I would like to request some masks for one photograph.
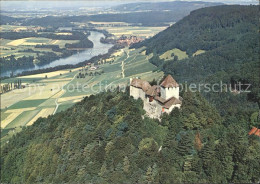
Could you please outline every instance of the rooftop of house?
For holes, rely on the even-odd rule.
[[[141,80],[141,79],[134,78],[131,83],[131,86],[133,86],[137,88],[139,88],[143,90],[145,92],[152,87],[151,86],[149,83],[149,82]]]
[[[179,85],[173,78],[171,75],[168,75],[161,83],[160,86],[159,86],[156,85],[152,86],[146,81],[136,78],[133,79],[130,85],[138,88],[142,88],[144,91],[148,93],[148,96],[150,93],[150,96],[154,96],[156,93],[161,92],[157,90],[160,90],[160,87],[161,86],[165,88],[174,87],[178,87]]]
[[[260,137],[260,129],[259,129],[255,127],[253,127],[248,134],[251,135],[255,135],[259,137]]]
[[[163,81],[160,85],[165,88],[174,87],[178,87],[179,85],[173,78],[171,75],[168,75]]]

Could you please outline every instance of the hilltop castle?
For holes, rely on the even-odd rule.
[[[135,100],[136,99],[140,98],[143,100],[144,104],[144,109],[147,113],[148,116],[152,118],[156,118],[160,119],[160,117],[163,113],[167,113],[169,114],[175,107],[180,108],[180,107],[182,103],[181,98],[179,95],[179,86],[177,82],[175,81],[171,75],[168,75],[163,81],[160,85],[155,85],[151,86],[148,82],[137,78],[131,79],[130,80],[130,96],[133,96]]]

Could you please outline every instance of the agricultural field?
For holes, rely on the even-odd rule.
[[[65,44],[68,43],[76,43],[79,41],[77,40],[54,40],[46,38],[39,37],[35,38],[36,37],[32,37],[28,38],[20,39],[15,40],[1,39],[1,43],[0,48],[1,52],[0,53],[0,57],[4,57],[12,55],[15,55],[16,58],[24,56],[36,56],[36,53],[32,52],[22,52],[25,50],[32,49],[33,51],[46,52],[53,52],[52,50],[51,48],[35,48],[35,45],[41,44],[54,45],[59,45],[60,48],[65,48]],[[60,53],[58,52],[54,52],[55,53],[59,55]]]
[[[144,48],[138,49],[137,50],[125,48],[124,50],[118,51],[112,55],[114,62],[110,63],[100,64],[99,68],[105,72],[93,75],[86,75],[85,78],[78,78],[80,71],[81,73],[88,72],[83,68],[78,68],[70,70],[65,70],[19,77],[26,86],[24,89],[16,89],[1,95],[1,123],[2,133],[1,142],[5,142],[14,134],[20,131],[22,126],[30,126],[40,117],[46,117],[52,114],[65,110],[83,99],[84,97],[101,92],[101,91],[113,89],[119,86],[123,86],[129,85],[129,78],[139,77],[146,80],[151,81],[154,79],[159,79],[163,76],[163,72],[156,72],[157,68],[148,61],[148,56],[145,55]],[[2,82],[5,83],[11,82],[17,80],[17,78],[3,80]],[[124,79],[122,73],[122,62],[123,63]]]
[[[9,25],[1,25],[0,27],[0,31],[2,32],[15,31],[19,31],[17,30],[21,31],[25,31],[25,30],[33,28],[33,26],[23,26]]]
[[[125,49],[122,55],[114,58],[114,63],[107,63],[99,66],[104,72],[103,74],[94,76],[87,76],[83,79],[79,79],[75,78],[70,84],[68,84],[63,88],[68,89],[64,94],[60,100],[67,101],[69,100],[74,101],[78,99],[82,99],[85,96],[97,93],[102,90],[110,89],[120,85],[127,85],[130,78],[139,77],[145,78],[149,79],[149,81],[154,79],[159,78],[164,74],[162,73],[153,72],[158,68],[149,63],[147,56],[143,54],[143,49],[131,50]],[[124,79],[122,76],[122,62],[124,62]],[[71,88],[74,87],[75,91]]]
[[[168,27],[148,27],[128,26],[114,27],[105,26],[101,27],[97,27],[97,29],[103,29],[116,36],[117,39],[123,35],[130,36],[132,35],[144,38],[148,38],[151,37],[167,28]]]
[[[1,95],[1,127],[5,132],[2,136],[0,141],[5,140],[14,133],[20,131],[22,126],[31,125],[40,117],[46,117],[52,114],[56,108],[57,104],[54,102],[63,94],[62,87],[68,83],[73,80],[73,76],[77,74],[79,69],[74,69],[70,70],[63,70],[55,72],[46,73],[33,75],[10,79],[3,80],[2,83],[9,83],[18,79],[22,79],[23,83],[28,85],[22,89],[16,89]],[[8,134],[8,129],[10,131]],[[47,76],[47,78],[44,77]]]
[[[53,52],[52,50],[51,48],[35,48],[35,45],[40,44],[55,45],[59,45],[60,48],[65,48],[65,44],[68,43],[70,44],[79,42],[79,40],[55,40],[42,37],[28,37],[30,38],[15,39],[17,40],[1,39],[0,42],[0,57],[4,57],[8,56],[13,55],[17,58],[24,56],[32,56],[36,57],[38,55],[34,52],[27,52],[29,51],[24,52],[24,50],[32,49],[33,51],[46,52]],[[0,31],[3,32],[18,31],[16,32],[23,31],[33,31],[38,29],[40,27],[28,26],[23,26],[5,25],[1,25],[0,27]],[[59,32],[58,31],[57,35],[70,35],[73,33]],[[62,53],[58,52],[54,52],[58,55]],[[40,34],[42,33],[37,33]]]

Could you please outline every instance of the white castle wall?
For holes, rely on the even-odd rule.
[[[140,99],[144,100],[145,98],[145,93],[142,89],[131,86],[130,87],[130,96],[133,96],[134,99],[142,98]]]
[[[164,110],[163,111],[163,107],[158,101],[154,100],[151,102],[149,102],[149,98],[147,97],[146,97],[145,93],[142,89],[131,86],[130,87],[130,96],[133,96],[134,100],[135,99],[141,98],[143,100],[144,104],[143,110],[144,109],[147,113],[148,117],[160,119],[160,117],[162,114],[163,113],[168,113],[168,114],[175,108],[180,108],[181,106],[181,104],[172,105],[169,109],[164,108]],[[179,99],[179,87],[169,88],[165,88],[161,87],[161,97],[167,100],[168,99],[172,97]],[[131,83],[131,78],[130,81]]]
[[[179,99],[179,87],[167,88],[162,87],[160,88],[161,90],[161,97],[167,100],[168,99],[172,97],[176,97],[174,98]]]

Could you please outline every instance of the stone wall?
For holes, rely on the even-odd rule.
[[[145,100],[145,93],[142,89],[131,86],[130,87],[130,96],[133,96],[134,99],[142,98],[140,99]]]
[[[149,102],[149,98],[146,98],[144,101],[144,109],[147,113],[148,116],[152,118],[157,118],[159,119],[162,113],[162,108],[161,104],[160,104],[155,100],[154,100],[151,102]]]

